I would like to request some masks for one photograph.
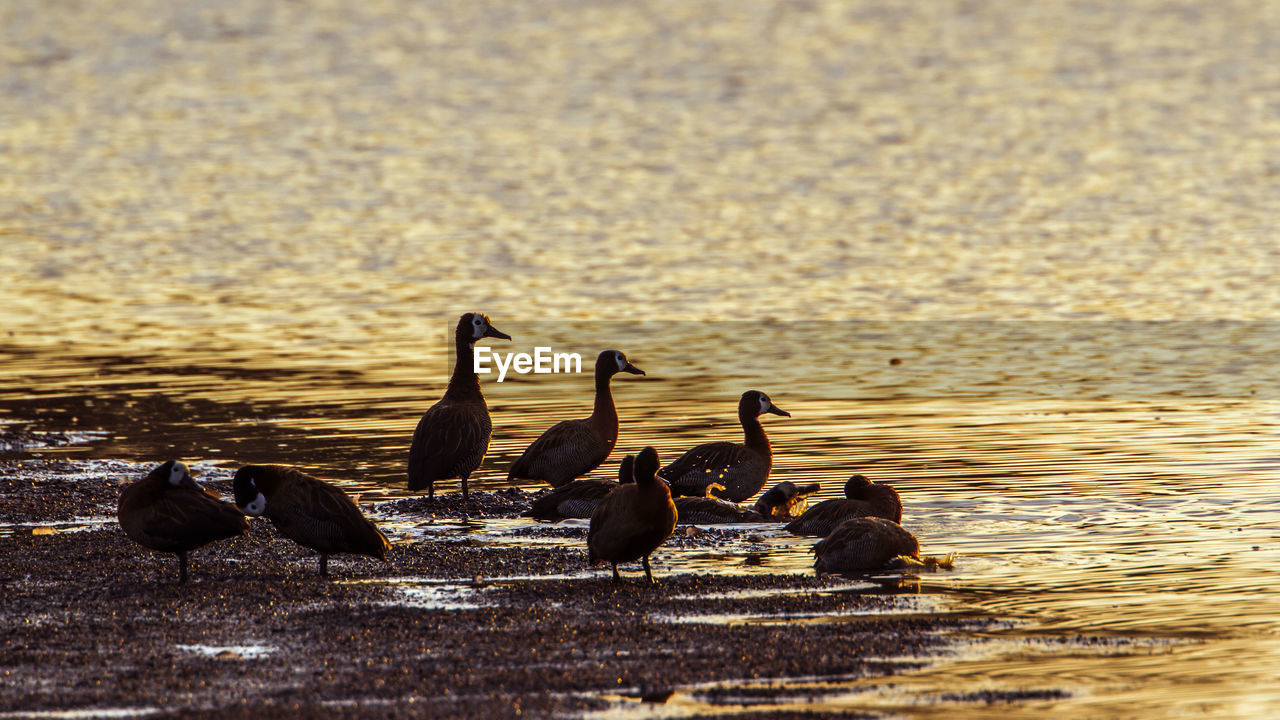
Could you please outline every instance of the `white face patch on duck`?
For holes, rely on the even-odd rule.
[[[620,352],[615,353],[615,358],[617,365],[619,371],[624,371],[627,365],[627,361],[625,355]]]
[[[488,328],[488,324],[482,313],[472,313],[473,340],[478,340],[484,336]]]
[[[243,507],[244,512],[249,515],[256,517],[262,515],[266,508],[266,500],[263,494],[259,492],[254,499]]]
[[[179,462],[174,462],[168,480],[169,484],[175,487],[179,486],[183,484],[183,479],[189,475],[188,467],[183,463]]]
[[[762,414],[767,413],[772,406],[770,399],[765,395],[762,392],[759,397],[760,401],[760,408],[758,414]]]

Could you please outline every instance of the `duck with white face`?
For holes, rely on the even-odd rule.
[[[202,487],[194,480],[185,464],[171,459],[152,470],[147,476],[125,488],[121,495],[118,507],[118,520],[127,537],[144,546],[157,551],[177,554],[180,565],[180,584],[188,580],[187,553],[211,542],[243,534],[249,529],[244,515],[231,504],[220,500],[217,494]]]
[[[735,443],[726,441],[706,443],[696,446],[662,469],[658,474],[669,483],[673,496],[703,496],[712,495],[735,502],[742,502],[761,490],[767,482],[772,466],[772,447],[758,418],[765,413],[790,417],[790,413],[777,407],[765,393],[751,389],[741,396],[738,406],[738,417],[744,431],[744,443]],[[708,489],[714,482],[722,485],[724,490]]]
[[[623,352],[616,350],[605,350],[598,355],[594,373],[595,396],[592,414],[588,418],[563,421],[555,424],[535,440],[511,466],[508,476],[509,483],[519,479],[541,480],[557,488],[562,487],[600,466],[607,458],[616,444],[619,428],[619,419],[611,392],[611,378],[618,373],[645,375],[644,371],[632,364]]]
[[[320,576],[327,576],[327,561],[330,554],[358,554],[384,561],[390,545],[385,535],[364,516],[352,500],[339,488],[298,470],[280,465],[248,465],[237,470],[233,481],[236,503],[246,514],[256,517],[266,516],[281,534],[299,544],[320,553]]]
[[[460,478],[464,500],[468,497],[468,478],[479,466],[489,446],[492,424],[474,367],[473,345],[483,338],[512,339],[509,335],[495,328],[484,313],[467,313],[461,316],[455,330],[455,366],[448,386],[442,398],[426,411],[416,427],[411,444],[408,463],[408,486],[411,491],[426,490],[433,497],[436,480]]]

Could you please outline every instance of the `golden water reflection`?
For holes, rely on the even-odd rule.
[[[1273,492],[1280,474],[1280,401],[1266,385],[1275,374],[1277,330],[1270,323],[922,323],[834,326],[820,338],[807,337],[805,326],[780,325],[745,334],[741,324],[568,327],[507,318],[500,325],[530,343],[576,348],[591,341],[623,348],[649,375],[617,378],[612,386],[623,418],[619,453],[653,443],[665,458],[703,440],[739,437],[734,411],[742,389],[764,389],[794,416],[764,420],[776,452],[774,477],[823,483],[822,497],[833,496],[854,470],[893,484],[904,498],[904,522],[929,553],[959,553],[956,571],[922,576],[918,591],[944,600],[948,610],[1019,619],[1010,636],[1095,636],[1164,639],[1152,657],[1100,661],[1090,650],[1036,656],[1033,669],[1019,652],[954,661],[919,675],[919,683],[961,682],[971,675],[1029,687],[1089,687],[1056,702],[1085,713],[1134,702],[1156,716],[1197,696],[1215,705],[1252,687],[1249,703],[1275,703],[1264,690],[1280,630],[1280,502]],[[48,355],[42,350],[9,348],[0,381],[0,412],[50,428],[98,431],[107,436],[87,445],[43,451],[46,456],[158,459],[172,455],[224,465],[266,461],[296,464],[345,483],[366,502],[408,496],[402,473],[413,424],[442,388],[448,361],[440,343],[358,357],[247,357],[210,351],[139,356]],[[556,420],[586,415],[591,399],[589,375],[526,375],[484,385],[495,423],[495,441],[473,484],[483,490],[504,487],[506,466],[536,435]],[[723,548],[665,552],[657,565],[660,572],[809,572],[811,543],[775,530]],[[470,529],[479,542],[503,541],[500,524]],[[857,707],[878,706],[859,693]],[[612,476],[613,460],[594,474]]]
[[[1274,715],[1277,535],[1277,370],[1280,250],[1275,243],[1280,16],[1274,3],[1062,2],[702,2],[339,2],[10,0],[0,10],[0,421],[107,434],[89,445],[48,451],[49,456],[294,463],[378,499],[398,497],[409,433],[446,381],[449,327],[462,311],[486,310],[522,347],[622,348],[650,375],[616,381],[624,451],[653,443],[668,457],[702,440],[735,437],[734,401],[749,386],[768,391],[794,417],[768,420],[780,477],[821,481],[828,495],[855,469],[896,484],[925,547],[962,553],[959,569],[925,583],[968,607],[1030,618],[1038,629],[1189,636],[1203,641],[1151,659],[997,658],[970,666],[975,678],[1005,674],[1039,688],[1061,671],[1090,689],[1061,702],[1073,715],[1168,716],[1205,703],[1227,715]],[[586,414],[590,385],[583,377],[533,377],[486,385],[497,433],[475,485],[495,488],[515,454],[552,421]],[[804,568],[803,546],[771,546],[764,569]],[[948,704],[903,708],[913,715],[952,713]]]

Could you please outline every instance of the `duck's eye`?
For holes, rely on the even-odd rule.
[[[480,326],[484,323],[483,322],[480,318],[474,318],[472,323],[476,326]]]

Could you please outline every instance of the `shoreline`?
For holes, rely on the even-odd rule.
[[[90,473],[83,462],[59,460],[0,461],[0,519],[10,530],[0,535],[0,614],[5,652],[0,713],[133,709],[147,715],[247,717],[267,712],[336,717],[551,715],[610,709],[620,702],[664,699],[681,688],[715,698],[707,683],[810,677],[883,677],[923,665],[952,644],[952,633],[990,625],[993,619],[917,612],[891,591],[852,589],[849,579],[808,575],[663,574],[651,588],[630,567],[616,586],[605,571],[580,577],[586,549],[552,544],[485,546],[461,537],[455,542],[396,538],[387,563],[338,555],[331,560],[331,581],[319,578],[314,554],[279,536],[265,521],[253,521],[250,534],[193,551],[189,584],[177,585],[175,557],[146,550],[127,539],[114,520],[115,501],[134,464],[101,463]],[[433,518],[453,518],[460,495],[383,502],[379,512]],[[472,495],[487,517],[515,517],[533,494],[516,490]],[[521,534],[572,537],[564,526],[533,525]],[[111,520],[66,533],[48,525],[78,519]],[[204,480],[207,486],[227,494],[226,480]],[[715,543],[717,533],[680,541]]]

